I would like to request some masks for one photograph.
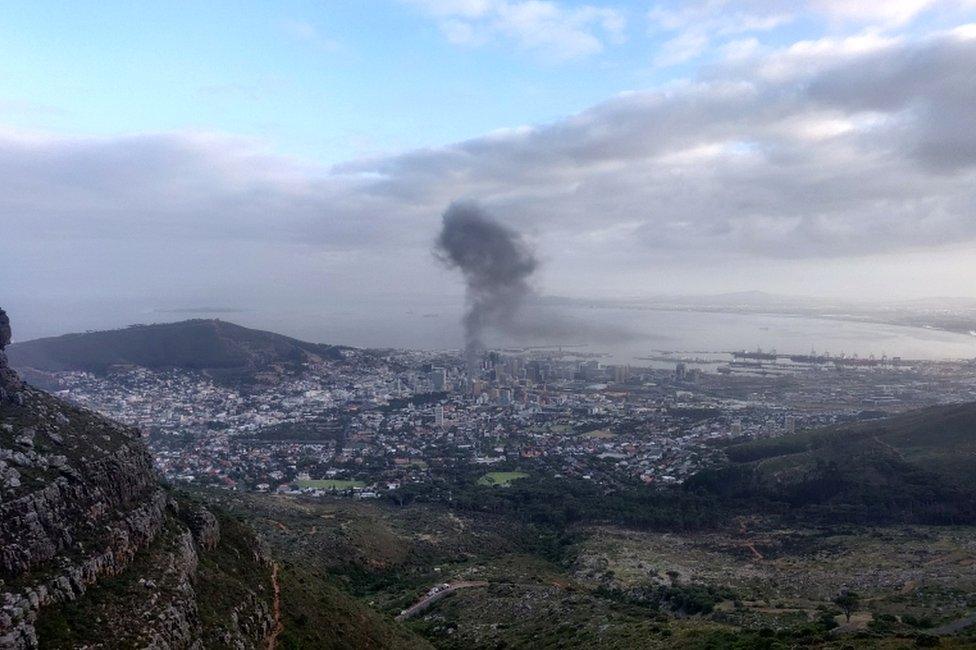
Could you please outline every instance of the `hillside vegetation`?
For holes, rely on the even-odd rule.
[[[396,647],[481,648],[783,648],[907,648],[936,644],[940,647],[973,647],[973,634],[964,630],[976,603],[973,569],[976,553],[971,527],[901,526],[880,527],[791,525],[775,517],[734,517],[710,530],[663,532],[610,525],[539,526],[510,511],[494,513],[457,510],[447,504],[415,503],[408,505],[337,498],[311,498],[202,490],[197,496],[215,507],[248,519],[281,566],[285,628],[282,647],[324,647],[338,639],[356,648],[391,643]],[[421,600],[431,587],[446,583],[469,583],[397,625],[390,619]],[[831,599],[842,589],[854,589],[864,601],[849,625]],[[958,626],[959,634],[939,632],[945,626]],[[483,487],[489,495],[507,490]],[[362,626],[347,627],[361,615]]]
[[[866,523],[917,523],[950,524],[976,522],[976,404],[931,407],[886,419],[817,430],[779,438],[752,441],[726,448],[729,466],[699,474],[689,482],[688,489],[707,491],[722,497],[779,502],[788,505],[796,517],[809,516],[830,520]]]

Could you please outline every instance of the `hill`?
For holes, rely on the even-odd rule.
[[[733,445],[725,450],[731,464],[720,469],[699,474],[688,484],[691,489],[702,488],[724,496],[769,500],[802,509],[803,514],[850,521],[873,522],[911,522],[944,524],[976,522],[976,404],[935,406],[880,420],[863,422]]]
[[[10,346],[8,352],[11,367],[23,370],[49,371],[79,370],[101,373],[116,365],[133,365],[153,369],[177,368],[208,371],[221,375],[264,370],[276,365],[293,366],[310,361],[342,358],[339,347],[306,342],[269,332],[247,328],[220,320],[193,319],[174,323],[134,325],[124,329],[71,334],[16,343]]]

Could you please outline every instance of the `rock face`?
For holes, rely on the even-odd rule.
[[[9,318],[4,310],[0,309],[0,350],[4,349],[11,341],[12,333],[10,325]]]
[[[12,334],[9,319],[4,310],[0,309],[0,402],[13,398],[18,394],[22,384],[18,376],[8,365],[8,361],[4,350],[11,340]]]
[[[240,549],[235,549],[234,572],[250,576],[227,592],[226,620],[247,621],[247,627],[203,622],[196,596],[201,558],[208,557],[208,579],[221,580],[221,532],[218,518],[206,509],[173,496],[157,481],[150,456],[138,431],[73,406],[24,384],[7,365],[1,349],[10,341],[10,325],[5,313],[0,309],[0,575],[0,648],[33,648],[39,645],[177,648],[206,647],[208,635],[233,638],[235,647],[261,647],[273,626],[270,605],[269,563],[253,538],[242,531],[233,542],[249,550],[244,568],[239,565]],[[58,626],[66,607],[74,617],[115,622],[100,630],[96,624],[85,625],[90,638],[72,638],[81,632]],[[213,621],[224,617],[209,605]],[[129,588],[137,590],[134,596],[119,597]],[[53,637],[45,640],[42,622]]]

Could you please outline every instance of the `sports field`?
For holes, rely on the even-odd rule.
[[[518,472],[490,472],[482,476],[477,482],[479,485],[494,486],[507,486],[512,482],[516,480],[528,477],[528,473]]]

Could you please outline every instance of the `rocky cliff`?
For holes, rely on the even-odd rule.
[[[10,342],[12,334],[8,315],[0,308],[0,403],[9,399],[18,399],[17,395],[22,385],[21,381],[15,372],[9,367],[5,349]]]
[[[3,351],[11,336],[9,320],[0,309],[0,594],[0,648],[67,647],[151,647],[155,648],[264,647],[274,631],[272,565],[249,530],[163,488],[156,478],[150,457],[138,431],[73,406],[23,383],[7,364]]]

